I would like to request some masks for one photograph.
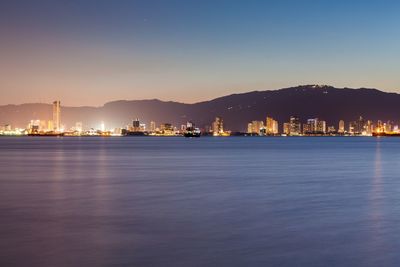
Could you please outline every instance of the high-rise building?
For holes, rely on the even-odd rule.
[[[134,119],[132,123],[132,127],[130,129],[131,132],[141,132],[141,124],[139,119],[137,118],[135,119]]]
[[[384,129],[385,133],[391,133],[393,130],[393,122],[391,121],[387,121],[384,125]]]
[[[342,120],[339,121],[338,132],[340,134],[344,134],[345,132],[345,122]]]
[[[287,135],[290,135],[290,123],[284,123],[283,126],[283,133]]]
[[[61,106],[60,101],[54,101],[53,104],[53,130],[56,132],[60,132],[61,130]]]
[[[326,132],[326,121],[320,120],[318,120],[317,125],[317,133],[325,134]]]
[[[251,124],[251,129],[250,133],[254,134],[261,135],[262,131],[264,127],[263,121],[252,121],[249,125],[248,123],[248,128]]]
[[[372,134],[374,131],[374,125],[372,121],[370,120],[368,120],[365,125],[365,131],[367,135],[372,135]]]
[[[306,129],[303,129],[303,133],[306,134],[325,134],[326,132],[326,122],[317,118],[313,118],[315,119],[309,119],[307,120],[307,124],[303,126]]]
[[[360,116],[358,120],[350,122],[349,127],[349,133],[353,135],[365,135],[366,133],[366,124],[363,118],[363,117]]]
[[[271,117],[267,117],[266,120],[266,134],[269,135],[274,135],[278,134],[279,130],[278,129],[278,122]]]
[[[300,135],[301,133],[301,124],[299,118],[297,117],[292,116],[291,118],[290,116],[290,120],[289,125],[290,123],[289,130],[289,134],[292,135]]]
[[[212,127],[213,135],[215,136],[222,135],[224,133],[223,124],[223,119],[219,117],[216,117],[214,122],[212,123]]]
[[[379,133],[383,133],[384,131],[384,126],[382,121],[380,120],[378,120],[377,125],[374,130],[374,132]]]

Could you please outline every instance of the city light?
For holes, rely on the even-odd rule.
[[[150,121],[149,127],[138,118],[132,120],[131,124],[126,126],[107,130],[104,120],[100,122],[99,129],[90,128],[86,129],[81,121],[77,122],[71,128],[67,130],[66,125],[62,124],[61,115],[62,108],[60,101],[54,101],[52,107],[52,116],[53,120],[33,119],[29,122],[26,128],[14,128],[9,124],[0,127],[0,136],[60,136],[102,136],[106,137],[113,136],[174,136],[197,137],[201,135],[206,136],[222,137],[231,136],[400,136],[399,126],[390,121],[383,122],[381,119],[375,122],[371,120],[366,120],[361,116],[356,120],[348,122],[347,127],[344,120],[340,120],[336,127],[324,120],[317,118],[309,118],[303,121],[298,116],[291,116],[288,121],[281,124],[283,128],[279,128],[279,122],[273,118],[267,115],[264,120],[252,120],[245,126],[246,132],[234,132],[227,130],[222,117],[217,116],[210,124],[212,126],[195,127],[194,122],[190,121],[178,127],[168,122],[160,123],[158,127],[155,121]]]

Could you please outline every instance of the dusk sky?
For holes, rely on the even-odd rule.
[[[254,0],[208,1],[110,1],[35,1],[1,0],[0,5],[0,105],[39,102],[50,102],[56,99],[69,106],[92,105],[98,106],[112,100],[125,99],[150,99],[154,98],[192,103],[229,94],[258,90],[275,89],[303,84],[327,84],[339,87],[364,87],[377,88],[387,91],[400,92],[400,15],[400,1],[294,0],[258,1]]]

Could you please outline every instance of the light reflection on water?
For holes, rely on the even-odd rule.
[[[400,157],[400,139],[348,138],[144,138],[0,138],[0,237],[0,266],[103,266],[116,265],[139,266],[247,266],[251,265],[290,266],[395,266],[400,259],[397,253],[400,248],[400,183],[398,177]]]

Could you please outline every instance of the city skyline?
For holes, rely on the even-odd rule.
[[[340,119],[337,127],[320,118],[309,118],[305,121],[296,116],[290,116],[289,121],[284,122],[280,132],[279,122],[270,116],[266,116],[264,121],[253,120],[247,124],[247,131],[243,132],[239,131],[233,132],[224,128],[224,119],[220,116],[216,116],[213,122],[209,125],[204,125],[200,128],[191,120],[186,121],[186,124],[182,124],[179,128],[171,122],[162,122],[159,127],[156,127],[156,122],[151,119],[149,128],[139,118],[135,118],[130,125],[106,129],[104,121],[101,121],[100,128],[85,128],[81,121],[74,123],[76,124],[68,129],[61,121],[61,101],[57,100],[52,102],[52,120],[32,119],[26,128],[12,127],[11,123],[0,127],[0,136],[23,136],[27,135],[34,136],[140,136],[174,136],[199,137],[202,135],[211,135],[215,137],[238,136],[324,136],[400,136],[400,130],[398,125],[393,121],[389,120],[385,122],[379,119],[375,122],[371,120],[365,120],[361,115],[357,120],[348,122],[348,130],[346,130],[346,125],[344,120]]]
[[[392,94],[372,89],[343,89],[318,85],[309,85],[266,91],[258,91],[226,96],[197,104],[186,104],[175,102],[166,102],[155,100],[146,100],[122,101],[110,102],[101,107],[66,107],[62,99],[63,113],[56,113],[58,100],[53,103],[0,106],[0,125],[11,125],[21,128],[26,126],[27,121],[34,120],[49,120],[47,129],[69,129],[78,122],[89,128],[102,129],[102,124],[115,128],[127,125],[136,118],[149,125],[151,121],[168,122],[178,126],[190,120],[197,122],[198,126],[202,127],[208,124],[217,116],[223,117],[226,124],[232,131],[244,131],[249,128],[248,122],[264,120],[265,116],[269,116],[274,119],[267,124],[273,125],[275,120],[283,123],[291,116],[297,116],[304,119],[320,118],[335,125],[341,120],[350,121],[356,120],[360,116],[376,121],[381,120],[398,122],[400,111],[397,104],[400,99],[400,94]],[[60,116],[62,117],[62,125],[57,121]],[[325,125],[326,128],[332,125]]]
[[[384,4],[373,1],[255,1],[249,2],[215,1],[187,2],[171,1],[120,1],[116,3],[108,1],[44,1],[40,3],[22,1],[1,1],[0,6],[0,34],[3,40],[0,45],[0,70],[3,74],[0,80],[0,105],[43,102],[47,103],[60,98],[66,106],[99,106],[108,101],[123,99],[150,99],[173,100],[186,103],[193,103],[233,93],[287,87],[297,84],[330,84],[337,87],[379,88],[388,92],[399,92],[400,81],[397,74],[400,42],[399,18],[400,2],[387,0]]]

